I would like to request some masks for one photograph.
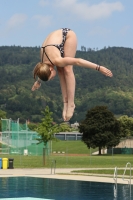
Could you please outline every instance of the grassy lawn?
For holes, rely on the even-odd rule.
[[[53,160],[56,160],[56,167],[59,168],[113,168],[117,166],[119,168],[125,168],[127,162],[131,162],[131,165],[133,160],[133,155],[112,155],[92,156],[73,156],[61,155],[47,156],[46,159],[46,164],[44,167],[43,160],[43,156],[33,156],[15,155],[4,155],[0,154],[0,158],[14,158],[14,168],[34,168],[51,167],[51,164]]]
[[[117,167],[115,166],[122,168],[120,167],[125,167],[127,162],[132,162],[133,158],[133,156],[131,155],[117,155],[113,156],[109,155],[105,155],[101,156],[65,156],[63,157],[59,156],[53,156],[49,158],[57,161],[57,167],[62,167],[62,168],[66,167],[71,168],[112,168]]]
[[[83,143],[85,142],[79,141],[56,141],[58,142],[54,141],[52,143],[52,152],[54,151],[59,152],[57,151],[64,152],[70,154],[89,154],[94,152],[97,151],[97,147],[96,149],[91,149],[91,150],[87,148],[87,146]]]
[[[46,162],[44,166],[43,156],[35,155],[31,155],[27,156],[14,154],[10,155],[6,154],[0,154],[0,158],[14,158],[14,168],[50,168],[53,160],[56,160],[56,168],[108,168],[115,168],[116,166],[119,168],[125,168],[127,162],[133,162],[133,156],[132,154],[128,154],[114,155],[116,154],[110,155],[100,155],[102,156],[94,155],[90,155],[94,152],[98,150],[96,149],[88,149],[86,145],[81,141],[59,141],[57,142],[53,141],[51,147],[49,148],[53,151],[50,152],[57,152],[45,157],[46,158]],[[104,173],[108,172],[104,170],[103,173]],[[57,153],[60,151],[61,153]],[[111,173],[112,175],[112,170]]]

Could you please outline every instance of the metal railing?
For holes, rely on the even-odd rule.
[[[131,200],[131,164],[129,161],[126,165],[124,172],[122,177],[123,181],[127,181],[130,188],[129,187],[130,191],[130,200]],[[114,173],[114,177],[113,178],[115,183],[114,186],[114,195],[115,199],[113,200],[117,200],[117,167],[115,167]],[[125,179],[125,174],[128,167],[129,165],[130,170],[129,179]]]
[[[117,184],[117,167],[115,167],[114,174],[114,178],[113,178],[116,184]]]
[[[129,185],[130,184],[131,186],[131,163],[129,161],[126,165],[124,172],[122,177],[123,181],[127,181]],[[124,178],[125,176],[125,174],[128,166],[129,164],[130,171],[129,180]]]
[[[123,181],[127,181],[129,186],[130,194],[130,200],[131,200],[131,163],[129,161],[126,165],[124,172],[122,177]],[[125,174],[128,166],[129,164],[130,172],[129,179],[125,179],[124,176],[125,178]]]
[[[117,167],[115,167],[114,173],[114,177],[113,178],[115,183],[114,186],[114,196],[116,200],[117,196]]]
[[[53,160],[51,164],[51,174],[55,174],[56,164],[56,160]],[[54,173],[52,173],[53,171],[54,169]]]

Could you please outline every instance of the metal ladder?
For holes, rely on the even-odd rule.
[[[128,184],[131,185],[131,163],[129,161],[126,165],[124,172],[122,177],[123,181],[128,181]],[[130,166],[130,175],[129,180],[128,180],[124,178],[128,165]]]
[[[128,184],[130,192],[130,200],[131,200],[131,163],[129,161],[126,165],[124,172],[122,177],[123,181],[128,181]],[[124,178],[128,165],[129,165],[130,171],[130,173],[129,180]]]
[[[130,188],[130,200],[131,200],[131,164],[129,161],[126,165],[124,172],[122,177],[123,181],[128,181],[128,184]],[[114,177],[113,178],[115,183],[114,188],[114,195],[115,199],[114,200],[118,199],[117,198],[117,167],[115,167],[114,173]],[[129,179],[125,179],[124,176],[125,178],[125,174],[128,166],[129,164],[130,170],[130,174]]]
[[[115,167],[114,173],[114,177],[113,178],[115,183],[114,186],[114,196],[116,200],[117,196],[117,167]]]
[[[54,174],[52,173],[53,171],[54,168],[54,173],[55,175],[56,164],[56,160],[53,160],[51,164],[51,174]]]

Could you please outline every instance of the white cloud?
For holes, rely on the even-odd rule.
[[[90,4],[84,3],[85,2],[80,3],[76,0],[55,0],[56,3],[54,3],[55,6],[67,11],[69,15],[70,12],[75,14],[80,18],[84,19],[85,20],[96,20],[101,18],[105,18],[109,16],[115,11],[121,11],[125,8],[124,7],[121,2],[117,1],[118,2],[108,3],[104,1],[98,4],[88,5]]]
[[[26,21],[27,17],[25,14],[16,14],[14,15],[8,20],[7,25],[8,30],[9,29],[13,29],[21,25]]]
[[[0,33],[1,37],[9,35],[10,33],[15,31],[21,28],[22,24],[23,25],[27,18],[27,15],[23,14],[14,14],[7,22],[3,23],[2,24],[2,30],[1,28]]]
[[[50,24],[51,26],[51,18],[53,17],[49,16],[46,16],[36,15],[32,18],[38,21],[38,26],[43,29],[49,26]]]

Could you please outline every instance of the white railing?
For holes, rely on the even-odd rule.
[[[129,161],[126,165],[124,172],[122,177],[123,181],[127,181],[130,188],[129,187],[130,191],[130,200],[131,200],[131,177],[132,179],[131,174],[131,164]],[[115,167],[114,173],[114,177],[113,178],[115,183],[114,186],[114,200],[117,200],[117,167]],[[128,167],[129,167],[130,170],[129,179],[126,178],[125,180],[125,174]]]
[[[130,184],[131,186],[131,163],[129,161],[126,165],[124,172],[122,177],[123,181],[127,181],[129,185]],[[125,174],[128,166],[129,164],[130,171],[129,180],[124,178],[125,176]]]
[[[51,174],[55,174],[56,164],[56,160],[53,160],[51,164],[51,170]],[[54,171],[54,173],[52,173],[53,169]]]
[[[113,178],[116,184],[117,184],[117,167],[115,167],[114,174],[114,178]]]
[[[114,196],[116,200],[117,196],[117,167],[115,167],[114,173],[114,177],[113,178],[115,183],[114,186]]]

